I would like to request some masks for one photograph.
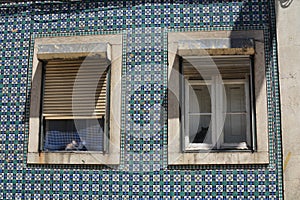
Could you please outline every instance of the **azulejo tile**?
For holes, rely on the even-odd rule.
[[[258,199],[278,199],[279,192],[278,181],[278,167],[267,169],[263,166],[253,166],[251,170],[238,167],[231,171],[229,166],[214,169],[210,166],[189,170],[187,166],[179,166],[178,171],[171,169],[166,169],[164,164],[167,158],[163,151],[166,147],[162,141],[167,137],[164,131],[164,119],[162,102],[165,98],[166,78],[167,71],[164,42],[167,39],[163,32],[165,27],[169,29],[176,29],[217,30],[221,29],[230,30],[234,27],[243,30],[257,29],[270,24],[269,20],[276,20],[270,18],[268,0],[240,1],[236,0],[232,1],[203,0],[203,1],[117,1],[66,2],[62,3],[38,2],[34,4],[16,3],[7,9],[1,9],[0,24],[1,55],[0,76],[1,121],[0,126],[1,143],[0,148],[0,188],[6,188],[5,192],[0,193],[0,199],[100,199],[185,199],[220,199],[224,198],[241,199],[247,198]],[[126,59],[123,67],[126,74],[123,121],[125,135],[122,148],[123,159],[121,164],[123,171],[110,171],[90,169],[84,170],[67,166],[32,166],[26,165],[26,150],[28,130],[28,110],[25,110],[30,92],[30,81],[28,85],[26,80],[30,78],[31,70],[29,49],[32,44],[30,38],[33,34],[40,33],[48,34],[53,36],[57,33],[65,33],[72,34],[80,32],[111,31],[118,31],[127,29],[125,45]],[[269,94],[270,114],[276,107],[273,101],[273,97],[278,98],[278,91],[272,87],[276,84],[276,76],[270,73],[267,81],[273,84]],[[282,144],[276,142],[278,136],[272,135],[274,143],[272,147],[271,158],[272,162],[281,162],[276,156],[277,148]],[[270,126],[270,133],[278,126],[276,120],[274,125]],[[276,48],[276,44],[270,43],[270,47]],[[55,170],[60,167],[70,170]],[[267,53],[272,61],[271,51]],[[145,104],[140,104],[143,99]],[[137,172],[134,176],[132,171]],[[0,5],[4,7],[10,5]]]

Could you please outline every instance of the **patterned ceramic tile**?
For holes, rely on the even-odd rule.
[[[1,48],[0,73],[0,100],[1,104],[0,141],[0,199],[227,199],[277,199],[282,197],[280,122],[277,67],[274,6],[273,1],[247,0],[240,1],[210,0],[195,1],[191,0],[162,1],[158,0],[144,1],[76,1],[60,3],[51,1],[41,1],[5,4],[0,4],[0,44]],[[167,125],[166,95],[167,81],[167,41],[166,32],[171,31],[202,30],[230,30],[232,29],[242,30],[261,29],[265,30],[267,65],[268,104],[270,143],[270,165],[266,166],[257,165],[247,166],[180,166],[166,168],[167,158]],[[118,170],[94,166],[26,165],[26,159],[28,132],[28,112],[32,61],[30,55],[30,50],[33,46],[32,37],[38,34],[42,37],[57,35],[102,34],[104,31],[123,32],[123,57],[122,104],[121,165]]]

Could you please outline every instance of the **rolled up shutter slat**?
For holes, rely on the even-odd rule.
[[[107,71],[108,67],[107,64],[99,59],[87,60],[77,60],[49,61],[45,68],[44,98],[43,103],[43,116],[47,119],[55,119],[94,118],[101,118],[105,116],[107,93],[106,89],[107,85]]]
[[[220,74],[224,77],[239,77],[239,75],[244,76],[245,73],[250,73],[249,68],[250,70],[250,57],[247,55],[240,56],[238,55],[233,55],[231,56],[183,56],[184,76],[191,78],[196,78],[203,75],[212,75],[216,73]]]

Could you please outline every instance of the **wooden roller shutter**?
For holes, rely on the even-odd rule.
[[[60,119],[89,118],[101,118],[105,116],[106,108],[108,74],[108,65],[106,61],[99,59],[80,59],[76,60],[52,60],[48,61],[45,67],[44,84],[43,115],[47,119]]]

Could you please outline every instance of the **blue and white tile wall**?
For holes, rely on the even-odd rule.
[[[1,92],[0,155],[0,199],[278,199],[282,198],[280,119],[276,49],[274,6],[273,1],[263,0],[224,0],[124,1],[100,1],[49,1],[0,4],[0,39],[1,43],[0,88]],[[268,107],[270,146],[270,165],[263,165],[241,166],[242,165],[196,167],[192,166],[182,166],[167,168],[167,95],[167,31],[206,30],[231,30],[233,29],[242,30],[265,29],[267,64]],[[123,90],[121,150],[121,165],[119,170],[99,167],[60,165],[27,165],[26,160],[28,133],[28,109],[30,93],[31,62],[30,58],[31,40],[33,35],[78,34],[91,34],[103,31],[122,32],[124,40],[123,47]]]

